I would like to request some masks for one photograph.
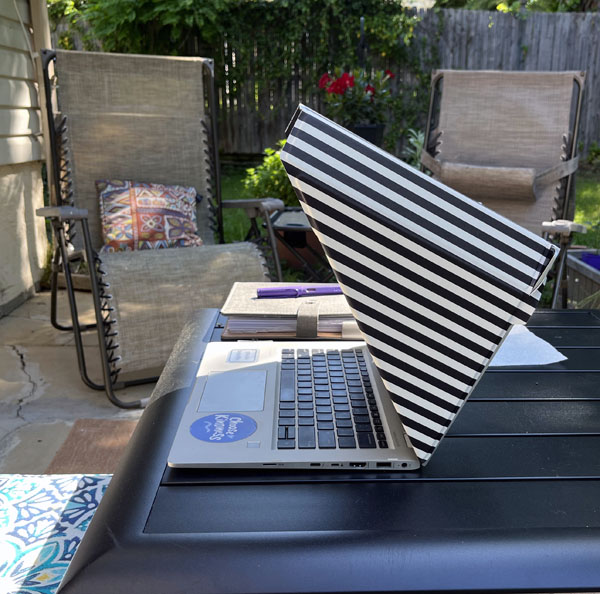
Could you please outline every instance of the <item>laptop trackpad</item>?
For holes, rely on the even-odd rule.
[[[231,370],[224,372],[213,372],[209,373],[198,409],[199,412],[231,412],[260,411],[264,409],[265,390],[267,370]]]

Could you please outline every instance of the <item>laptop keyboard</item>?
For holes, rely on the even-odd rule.
[[[362,351],[351,349],[333,350],[332,349],[282,349],[279,403],[278,436],[277,447],[281,449],[388,448],[386,438]]]

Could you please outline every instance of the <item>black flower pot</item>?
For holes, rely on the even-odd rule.
[[[385,124],[356,124],[349,127],[350,130],[362,138],[380,147],[382,144]]]

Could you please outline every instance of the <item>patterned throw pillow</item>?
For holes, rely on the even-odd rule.
[[[174,247],[199,246],[204,243],[197,234],[196,213],[197,194],[195,188],[179,186],[116,180],[97,180],[96,185],[99,199],[104,245],[101,251],[125,251]]]

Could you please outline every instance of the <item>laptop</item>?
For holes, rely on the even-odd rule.
[[[426,465],[513,325],[526,323],[540,299],[542,286],[558,254],[558,247],[418,171],[301,104],[287,130],[288,140],[281,152],[282,162],[310,223],[320,241],[361,332],[364,341],[304,342],[254,341],[208,343],[168,458],[170,467],[245,467],[413,470]]]

